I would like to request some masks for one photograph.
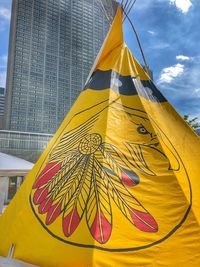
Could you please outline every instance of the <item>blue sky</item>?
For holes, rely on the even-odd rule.
[[[169,101],[174,105],[176,109],[181,115],[188,114],[192,116],[197,116],[200,120],[200,33],[199,29],[200,17],[200,0],[137,0],[133,10],[129,16],[137,29],[147,61],[154,74],[154,80],[158,87]],[[129,23],[126,21],[124,28],[127,45],[141,62],[141,57]]]
[[[164,95],[175,107],[181,115],[188,114],[200,117],[200,36],[199,32],[200,12],[200,0],[137,0],[136,4],[129,15],[135,26],[139,35],[147,61],[154,74],[154,80]],[[5,84],[9,31],[11,0],[0,0],[0,86],[4,86]],[[127,44],[135,56],[142,62],[139,50],[132,30],[127,20],[124,22],[124,31]]]
[[[9,32],[10,20],[11,0],[0,0],[0,86],[5,86],[6,73],[7,61],[8,46]]]

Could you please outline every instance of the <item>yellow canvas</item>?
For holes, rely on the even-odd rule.
[[[3,215],[0,219],[0,255],[6,256],[11,245],[15,245],[14,258],[44,267],[156,267],[160,266],[177,267],[200,267],[200,177],[200,140],[159,91],[124,43],[123,37],[121,8],[119,8],[93,73],[80,95],[60,127]]]

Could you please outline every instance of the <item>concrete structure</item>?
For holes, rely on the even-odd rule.
[[[22,183],[24,179],[27,174],[32,168],[34,164],[30,162],[24,160],[10,155],[5,154],[0,152],[0,213],[2,212],[3,206],[3,205],[8,204],[10,200],[11,200]]]
[[[5,130],[0,132],[0,151],[14,155],[35,162],[67,113],[71,106],[82,89],[90,69],[102,43],[110,25],[108,21],[111,20],[116,10],[116,1],[110,2],[106,5],[107,14],[111,14],[109,18],[103,12],[98,0],[81,0],[77,1],[71,0],[13,0],[10,33],[6,91],[5,111],[4,121],[0,122],[0,129]]]
[[[37,133],[26,132],[14,131],[0,130],[0,150],[1,152],[16,156],[22,158],[31,162],[36,162],[38,158],[47,145],[48,143],[51,139],[53,135],[49,134]]]
[[[5,99],[5,88],[0,87],[0,128],[1,130],[4,126],[4,115]]]
[[[97,0],[81,0],[77,1],[71,0],[17,0],[13,1],[12,10],[8,64],[8,71],[6,89],[6,129],[25,132],[54,133],[84,86],[87,77],[90,69],[99,50],[110,25],[101,8]]]
[[[5,95],[5,88],[0,87],[0,117],[2,117],[4,113],[4,109]]]

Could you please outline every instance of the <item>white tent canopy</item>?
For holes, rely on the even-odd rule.
[[[34,164],[23,159],[13,156],[6,154],[0,152],[0,177],[5,176],[9,177],[10,176],[23,176],[27,174],[32,168]]]
[[[30,264],[17,260],[6,258],[0,257],[0,267],[38,267],[38,266]]]

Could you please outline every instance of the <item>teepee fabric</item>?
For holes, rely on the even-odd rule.
[[[14,258],[45,267],[92,267],[163,266],[200,267],[200,199],[199,195],[200,181],[200,140],[159,91],[126,46],[123,39],[121,8],[119,8],[92,75],[75,103],[46,149],[28,176],[8,208],[0,219],[0,255],[6,255],[11,245],[15,245]]]

